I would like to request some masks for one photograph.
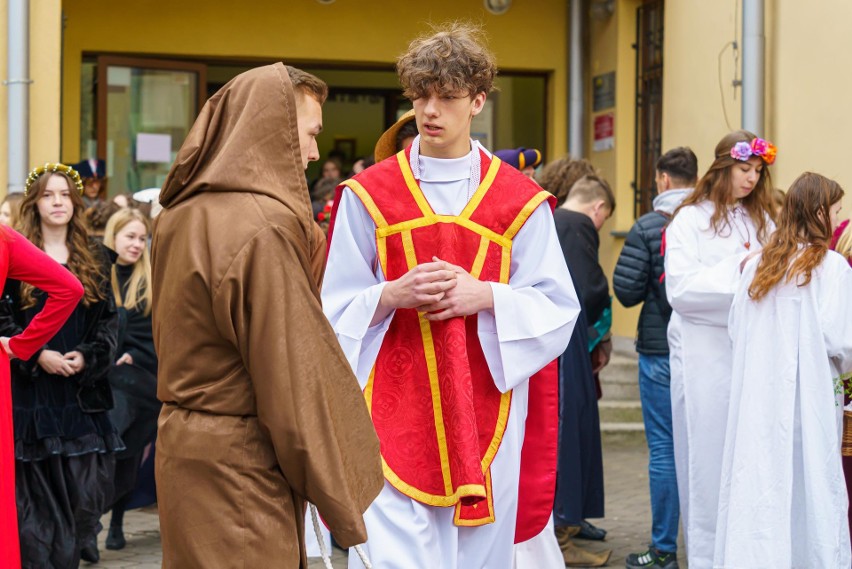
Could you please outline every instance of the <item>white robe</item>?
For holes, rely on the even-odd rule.
[[[665,280],[667,296],[673,310],[669,326],[673,436],[676,469],[682,521],[690,569],[708,569],[712,568],[722,453],[729,398],[732,350],[727,329],[728,312],[740,277],[739,265],[749,252],[760,248],[754,224],[739,205],[733,228],[724,228],[716,235],[709,223],[714,207],[710,202],[680,209],[666,230]]]
[[[563,554],[555,535],[555,528],[553,515],[552,514],[543,530],[536,536],[524,542],[516,544],[514,548],[514,569],[564,569],[565,565]]]
[[[509,284],[491,283],[495,308],[478,314],[478,335],[496,387],[502,392],[513,390],[512,404],[504,436],[491,468],[496,522],[480,527],[458,527],[453,524],[454,509],[427,506],[403,495],[387,483],[365,515],[369,539],[364,548],[374,567],[413,569],[439,567],[443,569],[508,568],[512,566],[520,456],[526,419],[528,378],[564,351],[581,308],[559,245],[549,204],[543,203],[534,211],[514,239]],[[340,199],[322,292],[324,310],[361,385],[365,387],[393,314],[370,328],[385,281],[377,260],[374,223],[358,198],[347,188]],[[467,203],[470,156],[443,160],[420,156],[421,189],[436,214],[459,215]],[[363,567],[354,552],[350,554],[349,568]]]
[[[846,485],[841,462],[842,413],[843,397],[835,392],[835,378],[852,371],[852,272],[843,256],[830,251],[821,266],[814,271],[810,284],[801,288],[793,284],[778,285],[757,303],[748,298],[748,289],[757,267],[757,259],[748,262],[732,304],[729,328],[734,347],[731,398],[723,463],[714,567],[729,569],[788,569],[793,568],[848,569],[852,563],[848,522]]]

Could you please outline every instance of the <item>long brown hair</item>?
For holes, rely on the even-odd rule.
[[[715,159],[690,195],[682,203],[674,215],[682,208],[689,205],[696,205],[705,201],[711,202],[715,208],[711,218],[711,226],[717,235],[725,228],[731,229],[729,206],[734,204],[735,200],[733,196],[731,184],[731,169],[743,163],[731,156],[731,150],[737,142],[750,142],[758,137],[752,133],[744,130],[739,130],[730,133],[721,139],[715,149]],[[775,212],[773,207],[772,186],[768,165],[764,164],[754,189],[741,202],[757,229],[757,239],[764,244],[769,235],[767,224],[767,218],[775,220]]]
[[[74,210],[68,225],[66,243],[69,252],[67,264],[69,271],[81,281],[85,291],[83,302],[86,307],[105,298],[103,274],[95,252],[91,248],[84,218],[84,203],[71,178],[62,172],[47,172],[41,175],[29,188],[21,204],[20,217],[17,228],[21,234],[38,247],[44,249],[44,243],[40,216],[37,202],[42,196],[51,176],[60,176],[67,182]],[[29,308],[35,306],[34,287],[22,282],[21,289],[22,308]]]
[[[767,295],[769,291],[783,280],[787,283],[796,281],[798,287],[806,286],[811,280],[813,270],[823,261],[833,235],[830,216],[830,207],[842,199],[844,192],[838,183],[818,174],[805,172],[795,180],[786,195],[776,230],[763,250],[754,278],[749,288],[749,297],[756,301]],[[799,255],[799,249],[804,247]]]

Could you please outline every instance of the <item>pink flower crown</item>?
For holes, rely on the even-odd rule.
[[[777,147],[773,144],[761,138],[756,138],[749,142],[743,141],[735,143],[730,152],[731,157],[740,161],[746,161],[753,156],[761,157],[766,165],[772,165],[776,159],[777,151]]]

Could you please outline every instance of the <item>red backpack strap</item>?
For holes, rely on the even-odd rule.
[[[667,212],[656,210],[655,209],[655,213],[663,216],[667,220],[661,230],[661,242],[660,253],[663,258],[665,258],[666,248],[666,229],[672,218],[672,215]],[[665,277],[665,271],[661,275],[659,280],[660,284],[663,284]]]

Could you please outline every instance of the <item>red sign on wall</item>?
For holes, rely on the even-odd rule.
[[[607,113],[599,115],[594,118],[594,136],[593,151],[604,151],[614,148],[614,113]]]

